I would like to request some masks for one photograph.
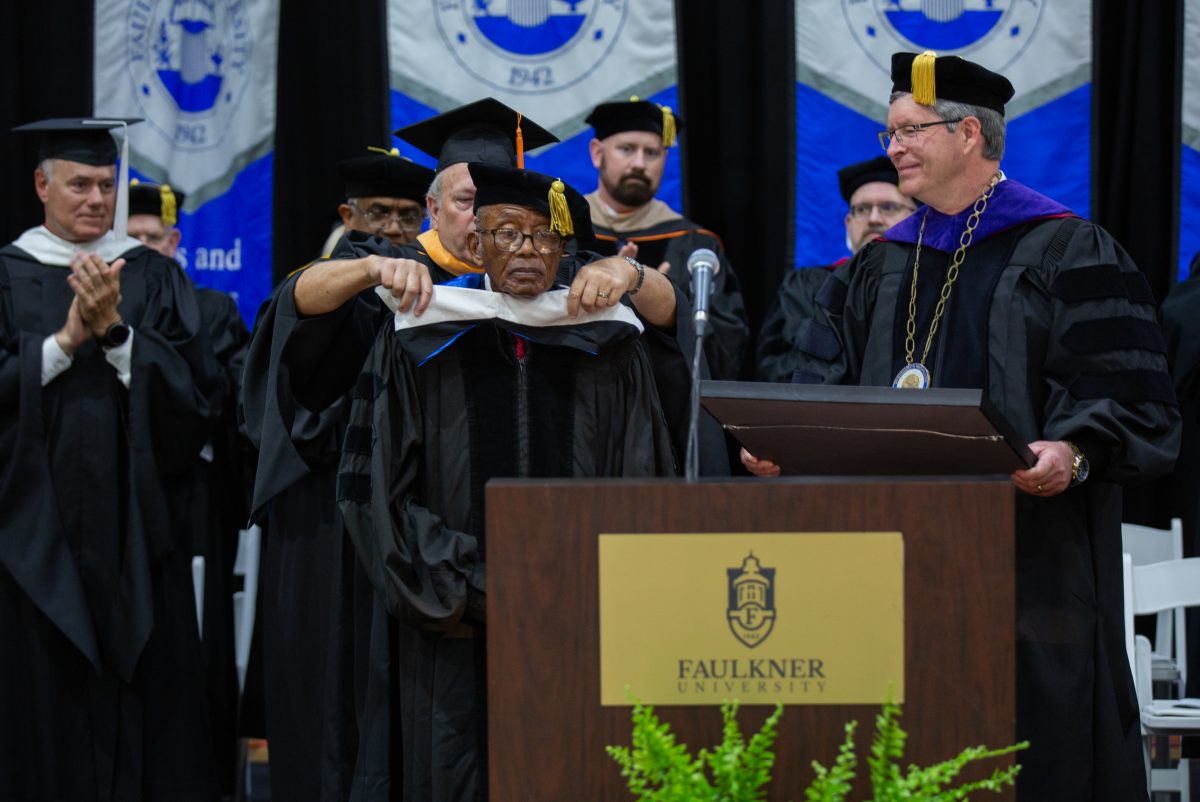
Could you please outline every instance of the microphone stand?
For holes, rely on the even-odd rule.
[[[700,408],[700,392],[701,370],[703,359],[703,342],[706,331],[707,316],[698,315],[695,321],[695,350],[691,374],[690,407],[685,468],[685,481],[693,483],[698,480],[699,446],[698,431]]]

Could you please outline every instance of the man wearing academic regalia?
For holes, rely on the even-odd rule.
[[[1121,548],[1121,487],[1168,472],[1179,448],[1180,422],[1151,291],[1135,264],[1107,232],[1000,172],[1005,130],[1003,111],[1014,90],[1004,77],[963,59],[926,53],[893,55],[893,90],[886,130],[879,136],[899,173],[901,191],[923,202],[914,214],[833,273],[830,290],[822,293],[822,315],[807,325],[798,377],[814,382],[911,387],[979,388],[1029,445],[1037,464],[1016,472],[1017,731],[1031,749],[1020,753],[1019,800],[1146,800],[1138,711],[1123,638]],[[779,468],[744,454],[746,466],[762,476],[777,473]]]
[[[126,189],[116,178],[117,151],[109,130],[126,122],[58,119],[16,129],[42,135],[34,186],[45,210],[45,224],[29,230],[0,251],[0,453],[5,454],[0,479],[0,736],[0,798],[18,800],[212,800],[217,793],[190,565],[191,551],[173,525],[180,517],[174,484],[191,469],[215,417],[216,371],[190,282],[174,262],[125,235]]]
[[[668,148],[673,146],[684,122],[669,108],[635,98],[625,102],[599,104],[585,120],[596,132],[589,146],[592,163],[599,173],[598,189],[587,195],[595,237],[592,242],[580,242],[580,247],[600,253],[628,256],[664,272],[685,296],[689,305],[692,301],[691,279],[686,267],[688,258],[696,249],[708,249],[718,254],[721,266],[714,278],[709,311],[710,333],[705,341],[704,350],[712,379],[739,379],[749,344],[750,334],[738,279],[717,235],[689,220],[655,197],[662,178]]]
[[[799,359],[799,342],[804,323],[816,316],[817,296],[831,271],[849,259],[845,257],[829,266],[789,270],[780,284],[777,296],[760,329],[756,351],[756,378],[763,381],[790,382]],[[838,171],[839,189],[848,206],[844,221],[847,248],[852,255],[909,215],[915,208],[912,201],[899,191],[896,168],[885,155],[853,164]]]
[[[338,243],[330,259],[319,261],[290,277],[280,286],[256,327],[248,356],[243,400],[248,430],[260,453],[252,507],[257,517],[268,519],[262,584],[267,728],[270,742],[273,790],[290,799],[343,798],[365,776],[354,768],[359,746],[359,697],[366,667],[355,651],[375,619],[371,587],[358,569],[334,501],[334,475],[344,435],[347,402],[381,323],[392,316],[375,290],[381,286],[401,309],[422,312],[430,300],[432,285],[453,278],[460,262],[473,275],[483,274],[462,230],[463,211],[472,226],[475,187],[465,164],[468,159],[514,167],[522,157],[519,140],[538,142],[546,137],[528,119],[491,99],[437,116],[417,136],[444,164],[442,172],[455,179],[447,208],[435,211],[441,236],[398,247],[382,237],[351,232]],[[674,331],[676,298],[667,279],[646,274],[643,286],[636,270],[623,259],[580,268],[571,283],[576,309],[592,310],[603,291],[612,302],[631,294],[651,330]],[[514,135],[519,125],[535,134]],[[460,254],[447,261],[442,252]]]
[[[673,451],[658,400],[641,320],[619,299],[619,286],[609,285],[583,296],[590,309],[578,314],[572,291],[555,279],[567,238],[589,235],[589,212],[581,195],[554,178],[516,168],[471,163],[476,227],[467,242],[486,272],[435,287],[432,301],[422,316],[402,311],[382,324],[357,384],[338,480],[339,505],[360,560],[390,618],[388,631],[372,633],[371,653],[380,657],[363,724],[375,740],[360,757],[361,776],[406,802],[444,802],[486,799],[484,484],[493,477],[628,477],[674,475]]]
[[[322,253],[329,254],[343,235],[352,231],[384,238],[397,247],[415,242],[424,220],[426,191],[434,177],[433,171],[406,158],[400,157],[397,149],[386,150],[372,147],[370,153],[339,162],[339,171],[345,184],[344,201],[337,208],[342,223],[332,232]]]
[[[247,520],[250,477],[249,445],[238,429],[236,408],[249,333],[234,298],[227,293],[197,285],[195,293],[201,319],[218,366],[219,392],[215,400],[219,415],[208,438],[199,451],[191,473],[183,475],[174,482],[183,498],[177,532],[191,531],[191,553],[204,558],[202,647],[208,682],[210,716],[216,758],[224,794],[233,793],[237,742],[236,727],[238,692],[234,652],[233,619],[234,566],[240,530]],[[129,192],[128,234],[167,257],[174,259],[182,237],[176,223],[187,196],[169,185],[132,180]]]

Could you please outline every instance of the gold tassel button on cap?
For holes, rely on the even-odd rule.
[[[935,77],[937,54],[933,51],[927,50],[913,59],[911,80],[912,84],[912,95],[914,102],[923,105],[930,106],[935,104],[937,98]]]
[[[168,226],[174,226],[177,222],[177,209],[176,196],[169,185],[165,184],[160,186],[161,202],[161,218],[164,224]]]
[[[574,235],[574,228],[565,193],[565,184],[559,179],[555,179],[551,185],[548,197],[550,209],[551,225],[551,230],[556,231],[564,235]]]

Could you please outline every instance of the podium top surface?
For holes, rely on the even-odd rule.
[[[751,454],[778,463],[785,475],[947,475],[1007,474],[1035,463],[1035,457],[1013,427],[987,401],[980,390],[958,389],[899,390],[888,387],[872,387],[706,381],[701,383],[701,403]]]

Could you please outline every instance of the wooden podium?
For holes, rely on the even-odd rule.
[[[902,532],[904,543],[904,653],[906,696],[901,724],[910,735],[905,763],[926,764],[951,757],[967,745],[1004,746],[1015,742],[1014,490],[1007,478],[867,478],[739,479],[688,484],[680,480],[493,480],[486,487],[487,635],[490,801],[630,799],[622,777],[603,747],[630,743],[630,708],[601,706],[597,539],[601,533]],[[768,787],[768,800],[800,800],[813,775],[811,760],[831,765],[848,720],[858,719],[859,797],[867,790],[865,759],[878,707],[874,705],[788,705],[781,720],[773,782]],[[657,711],[692,752],[719,743],[721,731],[718,706],[656,706]],[[744,733],[758,729],[770,709],[744,706],[738,716]]]

